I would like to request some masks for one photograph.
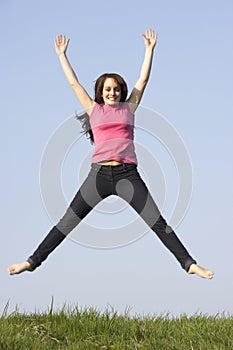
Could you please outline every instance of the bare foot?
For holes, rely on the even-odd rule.
[[[214,275],[214,274],[215,273],[210,270],[204,268],[196,264],[191,264],[188,271],[189,274],[195,274],[203,278],[210,279],[212,279]]]
[[[22,262],[24,263],[20,263],[12,265],[8,268],[8,272],[10,275],[19,274],[25,271],[32,271],[31,266],[29,263],[30,262]]]

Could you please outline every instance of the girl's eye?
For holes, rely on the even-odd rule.
[[[111,91],[111,88],[105,88],[104,90],[107,92]],[[114,89],[115,92],[119,92],[122,90],[119,88]]]

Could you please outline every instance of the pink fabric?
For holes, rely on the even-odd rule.
[[[95,150],[92,159],[92,163],[96,163],[100,162],[113,160],[124,163],[132,163],[137,164],[137,160],[135,152],[134,141],[134,114],[131,112],[127,103],[116,105],[105,105],[101,106],[96,103],[90,116],[90,122],[94,137],[94,142]]]

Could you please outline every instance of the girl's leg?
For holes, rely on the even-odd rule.
[[[157,206],[140,176],[136,168],[128,171],[126,178],[133,185],[133,197],[132,194],[132,189],[125,181],[125,186],[120,186],[117,194],[128,202],[139,214],[143,219],[156,234],[162,242],[176,258],[180,263],[183,269],[184,269],[191,274],[196,274],[204,278],[211,279],[213,276],[213,272],[197,265],[195,260],[190,255],[175,233],[170,226],[168,226],[165,220],[162,216]]]
[[[65,214],[61,220],[51,230],[32,255],[28,259],[26,262],[21,263],[10,266],[8,270],[9,274],[17,274],[27,270],[31,271],[37,268],[48,256],[65,238],[81,221],[101,200],[109,195],[109,189],[105,185],[105,181],[97,181],[97,172],[92,169],[89,174],[87,178],[84,182],[75,196]],[[98,184],[98,191],[97,188],[97,182],[101,184]]]

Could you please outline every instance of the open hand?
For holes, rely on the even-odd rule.
[[[142,34],[142,36],[144,39],[144,41],[146,48],[152,48],[152,50],[155,46],[157,42],[157,34],[155,34],[154,30],[150,29],[147,29],[145,34]]]
[[[57,36],[54,41],[55,47],[55,48],[57,55],[59,55],[65,53],[67,49],[69,42],[70,39],[66,39],[66,36],[61,34]]]

